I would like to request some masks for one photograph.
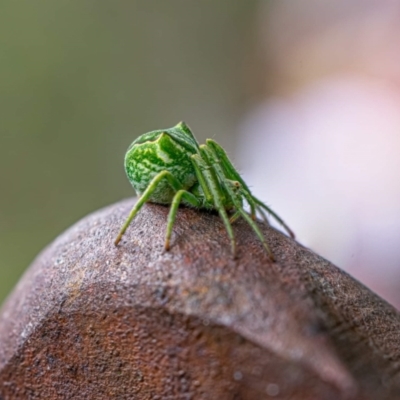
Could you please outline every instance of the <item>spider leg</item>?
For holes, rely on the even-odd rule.
[[[229,176],[231,180],[238,181],[243,188],[250,194],[250,189],[244,181],[230,160],[225,151],[218,143],[211,139],[207,139],[206,142],[207,147],[211,149],[217,159],[221,164],[226,176]],[[256,214],[254,205],[249,203],[251,210],[251,216],[254,221],[256,218]]]
[[[250,190],[230,160],[225,151],[218,143],[211,139],[207,139],[206,142],[207,147],[211,150],[217,158],[218,161],[220,161],[227,175],[231,177],[231,180],[235,180],[239,182],[243,188],[250,192]]]
[[[130,213],[126,221],[122,227],[114,243],[117,246],[126,230],[135,216],[142,207],[146,201],[147,202],[158,185],[163,179],[167,179],[172,188],[176,191],[183,189],[180,183],[170,172],[165,170],[156,175],[152,180],[146,189],[135,204]]]
[[[225,179],[226,183],[231,185],[232,188],[235,193],[240,193],[241,197],[238,197],[242,203],[242,198],[245,198],[249,205],[256,211],[260,214],[263,220],[266,224],[269,224],[267,217],[264,211],[254,200],[251,194],[246,189],[241,186],[240,182],[236,181],[233,181],[229,179]],[[238,212],[233,216],[232,216],[230,220],[231,222],[237,219],[239,215],[235,215],[239,213]],[[254,221],[256,220],[256,215],[255,213],[251,216]],[[223,170],[223,172],[227,172],[225,171]]]
[[[241,215],[239,211],[236,211],[235,214],[232,215],[229,220],[229,221],[232,225],[240,216]]]
[[[249,188],[238,173],[226,154],[223,148],[217,143],[211,139],[207,139],[206,142],[207,146],[211,149],[221,162],[224,169],[228,176],[232,177],[232,179],[237,180],[241,184],[244,189],[244,192],[248,193],[258,207],[256,207],[250,203],[248,197],[245,195],[246,199],[250,206],[252,211],[251,214],[253,218],[254,214],[254,208],[258,209],[258,210],[263,217],[266,215],[260,212],[260,207],[263,208],[274,217],[279,224],[285,229],[291,238],[296,238],[293,232],[279,216],[261,201],[257,198],[252,195]]]
[[[230,184],[224,183],[228,177],[227,177],[225,173],[228,169],[223,170],[220,164],[223,160],[219,160],[218,155],[213,149],[206,146],[201,146],[201,148],[208,156],[212,160],[212,164],[217,176],[219,180],[225,187],[227,191],[231,197],[231,199],[237,210],[248,223],[256,234],[259,239],[268,253],[271,261],[275,261],[272,252],[267,243],[264,236],[252,218],[247,214],[243,208],[242,204],[237,200],[237,195],[232,188]]]
[[[247,203],[257,211],[261,216],[264,222],[269,225],[268,219],[264,211],[256,202],[250,192],[246,190],[247,189],[241,187],[239,190],[240,194],[246,199]],[[252,220],[256,220],[255,216],[254,214],[254,218],[252,214]]]
[[[214,176],[212,167],[206,155],[201,153],[202,157],[198,154],[192,155],[191,157],[196,173],[199,182],[202,188],[207,200],[213,204],[221,217],[230,240],[232,253],[235,258],[236,256],[236,245],[233,230],[223,203],[223,195],[219,186],[217,178]]]
[[[165,239],[165,243],[164,247],[167,252],[170,247],[170,240],[174,223],[175,222],[176,214],[182,198],[184,198],[187,202],[195,207],[200,207],[200,201],[191,193],[182,189],[177,191],[173,198],[168,217],[167,224]]]
[[[264,209],[275,218],[278,223],[283,227],[292,239],[296,238],[294,233],[287,225],[282,219],[282,218],[278,216],[275,212],[258,199],[256,197],[252,196],[252,197],[256,204],[257,204]]]
[[[213,196],[206,181],[206,179],[202,171],[208,168],[206,164],[204,162],[199,154],[195,154],[191,156],[193,166],[195,170],[196,176],[203,191],[207,202],[213,204]]]
[[[264,211],[261,207],[257,205],[256,208],[257,212],[260,214],[263,221],[265,223],[268,225],[270,225],[267,217]]]
[[[230,185],[234,193],[237,194],[239,191],[240,193],[241,186],[239,182],[238,181],[234,181],[227,179],[225,180],[226,184]],[[231,224],[235,222],[241,215],[239,211],[236,211],[230,218],[229,220]],[[241,203],[242,205],[242,197],[237,197],[238,199]]]

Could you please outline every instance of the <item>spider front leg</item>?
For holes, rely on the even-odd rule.
[[[269,224],[267,218],[263,209],[258,205],[254,202],[252,195],[248,192],[241,185],[239,181],[233,181],[226,179],[226,184],[230,184],[235,194],[239,194],[237,197],[242,205],[242,199],[245,198],[252,210],[257,211],[261,216],[266,224]],[[232,223],[238,219],[241,215],[240,211],[236,211],[230,218],[230,222]],[[254,222],[256,217],[255,213],[250,215]]]
[[[250,193],[250,190],[230,160],[225,151],[218,143],[211,139],[206,139],[206,147],[210,149],[213,153],[215,157],[214,158],[220,163],[223,170],[224,176],[228,177],[232,180],[238,182],[243,189]],[[249,203],[250,207],[250,212],[252,220],[256,220],[256,207],[252,204]]]
[[[238,200],[238,195],[232,187],[232,182],[238,174],[235,170],[235,174],[229,176],[229,168],[233,165],[229,162],[227,166],[224,160],[219,158],[219,154],[211,147],[204,145],[200,148],[204,158],[205,156],[212,164],[212,166],[221,184],[223,184],[226,190],[229,194],[234,205],[237,211],[248,223],[254,231],[268,253],[271,261],[275,261],[273,254],[262,233],[254,221],[243,208],[242,202]],[[245,191],[245,188],[241,187],[241,192]],[[254,203],[249,205],[253,208]],[[232,217],[236,218],[236,214]],[[242,183],[238,180],[237,180],[240,184]],[[244,184],[246,188],[248,187]]]
[[[238,193],[241,188],[241,186],[239,182],[237,181],[226,180],[226,183],[230,185],[232,188],[235,194],[239,194]],[[230,218],[229,220],[232,225],[241,215],[240,211],[236,211]],[[241,202],[241,199],[238,200]]]
[[[232,225],[241,215],[242,214],[238,211],[237,211],[230,217],[229,221]]]
[[[226,176],[230,176],[234,180],[238,181],[241,185],[243,189],[243,193],[245,197],[251,208],[251,214],[253,219],[255,219],[255,209],[266,219],[265,215],[262,210],[263,209],[273,216],[276,220],[287,232],[291,238],[296,238],[293,232],[283,220],[281,217],[280,217],[260,200],[251,194],[251,192],[247,185],[243,180],[229,159],[224,150],[218,143],[211,139],[207,139],[206,143],[208,148],[210,148],[219,161],[220,161],[223,168]]]
[[[156,175],[152,180],[146,189],[140,197],[132,209],[126,221],[120,231],[114,243],[117,246],[126,230],[130,224],[133,219],[140,210],[144,204],[148,201],[160,182],[164,179],[166,179],[172,188],[177,192],[183,188],[180,183],[170,172],[165,170]]]
[[[276,219],[276,220],[286,231],[292,239],[295,239],[295,235],[294,233],[282,219],[281,217],[280,217],[272,210],[267,206],[260,200],[253,196],[252,197],[253,199],[258,206],[263,208]]]
[[[231,248],[233,256],[236,257],[236,245],[233,230],[223,202],[223,195],[217,179],[213,172],[212,166],[207,158],[202,157],[198,154],[191,155],[191,157],[196,174],[205,196],[207,202],[211,203],[218,212],[223,221],[224,225],[229,237],[231,244]]]

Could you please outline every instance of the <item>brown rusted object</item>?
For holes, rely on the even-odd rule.
[[[168,207],[147,204],[131,225],[118,248],[114,247],[113,241],[132,204],[132,199],[107,208],[87,217],[68,230],[38,256],[3,307],[0,317],[0,399],[242,399],[379,400],[400,398],[400,315],[395,309],[335,266],[270,227],[262,227],[278,262],[272,265],[253,232],[244,221],[235,221],[239,259],[233,260],[224,228],[218,216],[185,208],[179,210],[170,253],[162,253]]]

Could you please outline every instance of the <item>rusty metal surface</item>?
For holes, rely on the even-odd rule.
[[[36,258],[3,307],[0,316],[0,399],[256,399],[333,400],[348,399],[367,400],[400,398],[400,315],[395,309],[336,267],[270,227],[262,226],[278,262],[272,265],[252,230],[241,220],[234,224],[240,258],[233,261],[223,225],[216,215],[183,208],[179,210],[170,253],[162,253],[168,207],[146,205],[131,225],[118,248],[112,242],[134,201],[130,200],[106,208],[83,219],[58,238]]]

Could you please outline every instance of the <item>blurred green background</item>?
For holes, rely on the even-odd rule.
[[[400,3],[389,0],[278,0],[201,0],[122,0],[113,2],[102,0],[15,1],[5,0],[0,3],[0,304],[36,255],[60,233],[90,212],[134,194],[123,170],[123,157],[128,146],[138,135],[151,130],[170,127],[183,119],[189,124],[201,143],[208,137],[216,138],[229,153],[255,194],[281,215],[295,232],[299,241],[344,269],[400,308],[400,163],[398,155],[400,151]]]
[[[193,2],[185,0],[106,1],[102,0],[57,1],[45,0],[39,2],[3,0],[0,5],[0,275],[0,303],[5,297],[37,253],[65,229],[85,215],[99,208],[134,194],[123,172],[123,156],[129,144],[139,135],[150,130],[172,126],[183,119],[191,126],[201,142],[207,137],[218,137],[218,141],[232,153],[235,143],[233,132],[238,119],[249,98],[243,76],[252,55],[253,27],[257,1],[226,0]]]

